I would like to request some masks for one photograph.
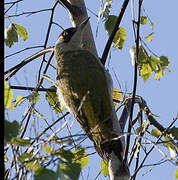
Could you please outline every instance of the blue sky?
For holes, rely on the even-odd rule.
[[[153,52],[159,56],[163,55],[168,57],[170,62],[170,73],[165,73],[163,77],[159,80],[155,80],[153,74],[146,83],[139,77],[138,79],[137,94],[143,97],[146,101],[151,111],[160,117],[156,119],[164,126],[168,126],[176,115],[178,111],[178,58],[177,39],[178,25],[176,24],[178,0],[166,1],[157,0],[157,1],[152,0],[150,1],[144,1],[143,6],[149,16],[154,23],[154,32],[152,42],[147,43]],[[123,50],[119,50],[111,49],[111,60],[107,60],[106,64],[109,69],[114,81],[114,87],[119,88],[119,86],[114,74],[115,71],[120,83],[123,91],[131,92],[133,85],[133,68],[130,57],[129,50],[134,43],[134,39],[132,31],[131,16],[131,7],[129,5],[122,21],[121,26],[126,29],[126,39]],[[5,48],[5,56],[29,46],[43,45],[47,30],[47,26],[49,21],[50,12],[44,12],[35,15],[27,16],[23,16],[16,18],[11,18],[12,22],[20,25],[26,28],[28,33],[28,39],[15,44],[12,48]],[[37,74],[41,58],[38,58],[17,73],[10,81],[11,85],[15,85],[30,86],[34,87],[37,80]],[[137,180],[141,180],[160,179],[164,180],[173,179],[173,174],[175,167],[169,162],[154,168],[149,172],[150,168],[143,168],[137,177]],[[15,8],[10,11],[8,15],[16,13],[18,14],[25,11],[33,11],[45,8],[49,8],[53,6],[54,1],[43,0],[33,1],[24,0]],[[92,18],[90,20],[96,45],[99,56],[101,56],[108,37],[104,29],[104,24],[100,21],[98,35],[96,38],[97,17],[88,11],[88,15]],[[83,173],[84,179],[89,172],[89,179],[93,180],[99,171],[99,159],[98,155],[89,156],[89,164],[84,168]],[[6,59],[5,62],[5,70],[27,58],[39,50],[37,49],[32,49]],[[56,10],[54,20],[65,29],[71,26],[66,10],[59,5]],[[37,106],[42,114],[44,114],[46,118],[52,120],[56,119],[55,115],[48,109],[46,109],[48,105],[42,99],[38,102]],[[52,28],[49,39],[48,46],[53,46],[58,36],[62,32],[55,24]],[[86,6],[91,10],[97,14],[99,9],[99,0],[86,0]],[[9,114],[9,119],[13,120],[21,118],[21,113],[26,110],[26,106],[23,106]],[[161,154],[155,150],[151,155],[146,164],[156,162],[162,158]],[[114,1],[112,5],[111,14],[117,15],[122,2]],[[147,25],[141,27],[141,36],[144,36],[151,32],[151,28]],[[26,92],[13,90],[15,99],[19,95],[26,96],[30,93]],[[52,68],[48,70],[48,75],[55,80],[55,72]],[[77,124],[75,124],[71,130],[75,133],[80,131],[80,130]],[[5,27],[9,25],[9,23],[6,18],[5,23]],[[49,87],[49,83],[45,81],[44,86]],[[84,145],[92,144],[87,140]],[[107,179],[102,176],[99,176],[99,179]],[[54,58],[51,64],[55,65]],[[88,151],[94,152],[93,149]],[[42,97],[45,95],[42,92]]]

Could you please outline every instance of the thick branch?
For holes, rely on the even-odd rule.
[[[86,8],[84,0],[57,0],[60,2],[67,8],[70,19],[73,26],[75,27],[80,24],[85,20],[88,18],[88,14]],[[92,32],[91,28],[90,23],[87,23],[84,33],[82,43],[82,48],[87,50],[89,51],[97,57],[98,57],[96,48]]]

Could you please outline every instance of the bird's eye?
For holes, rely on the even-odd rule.
[[[68,32],[64,31],[63,34],[63,36],[67,36],[68,34]]]

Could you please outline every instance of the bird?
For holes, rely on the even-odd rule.
[[[124,138],[121,134],[121,130],[114,107],[112,97],[112,87],[111,78],[98,57],[87,50],[82,48],[82,39],[86,26],[89,21],[89,17],[82,22],[82,23],[77,26],[66,29],[59,35],[54,48],[54,54],[56,62],[57,95],[61,105],[66,107],[68,111],[72,114],[83,130],[89,138],[94,144],[95,149],[102,159],[106,162],[108,167],[110,180],[128,180],[130,175],[128,165],[123,160],[124,142]],[[113,121],[114,118],[117,121]]]

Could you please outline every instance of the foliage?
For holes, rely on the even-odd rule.
[[[39,85],[40,89],[34,90],[26,96],[18,92],[17,96],[10,88],[10,84],[16,83],[14,79],[8,82],[4,81],[4,104],[5,112],[4,131],[5,129],[4,137],[5,151],[4,162],[7,166],[5,168],[7,176],[6,179],[14,178],[22,172],[23,177],[30,175],[36,180],[44,180],[49,179],[56,180],[60,178],[60,180],[78,180],[82,171],[88,164],[89,155],[87,151],[88,146],[83,147],[82,142],[85,140],[86,136],[78,132],[74,135],[72,130],[74,123],[69,121],[71,117],[67,118],[66,108],[62,106],[62,100],[59,100],[56,92],[57,83],[46,72],[42,75],[42,70],[45,64],[49,62],[48,56],[43,56],[38,72],[39,78],[36,82],[38,86],[40,78],[48,81]],[[145,165],[140,163],[142,158],[142,162],[149,157],[149,153],[154,149],[158,149],[162,152],[164,161],[168,159],[174,164],[177,160],[177,153],[178,127],[170,125],[166,131],[162,131],[153,124],[150,127],[149,117],[152,116],[151,112],[143,117],[144,107],[135,100],[135,104],[138,104],[138,110],[134,111],[136,115],[133,121],[133,126],[131,134],[134,139],[129,148],[130,153],[128,157],[129,162],[135,169],[134,173],[140,170]],[[169,72],[170,60],[166,55],[159,56],[152,52],[151,48],[148,48],[147,43],[153,42],[154,28],[154,23],[141,7],[142,12],[140,19],[141,27],[147,28],[149,26],[149,30],[140,33],[140,42],[138,60],[136,57],[136,47],[135,45],[130,49],[133,66],[137,62],[138,72],[145,83],[154,73],[156,81],[162,78],[166,71]],[[112,32],[118,17],[113,12],[114,8],[121,8],[112,6],[113,0],[101,0],[100,7],[98,14],[98,25],[101,20],[108,36],[110,36]],[[30,36],[30,30],[28,37],[26,28],[12,22],[9,16],[5,13],[9,21],[9,26],[5,28],[4,35],[4,41],[6,46],[13,52],[13,46],[21,37],[25,42]],[[113,40],[113,47],[115,51],[122,50],[126,51],[125,44],[128,39],[128,30],[123,22],[124,28],[120,26],[117,31]],[[131,97],[130,93],[123,92],[115,87],[112,94],[114,105],[118,104],[119,108],[123,108],[122,115],[126,112],[130,112],[130,106],[127,107],[126,100]],[[53,30],[52,25],[57,24],[53,18],[53,10],[55,10],[56,4],[51,10],[51,19],[49,24],[45,42],[42,47],[48,47],[48,39],[51,35]],[[109,175],[107,164],[108,163],[101,159],[100,168],[101,174],[105,177]],[[41,108],[42,103],[50,106],[50,118],[46,118],[45,114],[48,113],[46,109]],[[13,114],[21,108],[21,116],[15,117]],[[135,19],[130,20],[136,28],[138,23]],[[49,67],[53,69],[52,73],[55,74],[55,70],[51,62]],[[178,170],[175,170],[174,177],[178,179]],[[30,74],[29,77],[34,79],[37,77]],[[16,63],[16,58],[14,58],[14,68]],[[26,14],[33,15],[32,11]],[[13,158],[8,155],[13,153]],[[134,39],[132,44],[137,43]],[[52,83],[52,87],[47,83]],[[42,31],[38,29],[37,33]],[[41,90],[45,91],[45,95]],[[18,1],[13,3],[18,4]],[[16,12],[13,14],[16,16]],[[141,34],[144,34],[142,38]]]
[[[164,73],[167,69],[167,72],[169,72],[169,61],[167,57],[165,56],[161,56],[159,57],[148,55],[148,53],[143,46],[140,45],[139,50],[138,58],[137,62],[138,66],[139,74],[145,82],[147,81],[150,76],[151,76],[154,71],[155,75],[155,79],[158,80],[163,76],[163,71]],[[134,45],[130,50],[130,52],[132,60],[132,64],[134,64],[136,60],[136,48]]]
[[[23,40],[26,40],[27,38],[27,32],[25,28],[17,24],[10,23],[10,24],[5,30],[5,34],[4,32],[5,36],[5,42],[6,46],[10,47],[9,48],[15,43],[13,42],[17,42],[19,41],[19,37],[18,36],[22,37]]]

